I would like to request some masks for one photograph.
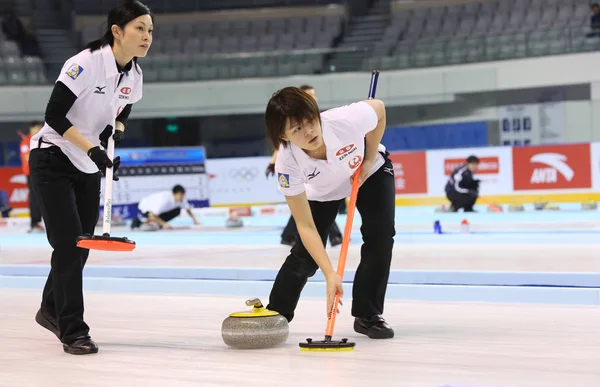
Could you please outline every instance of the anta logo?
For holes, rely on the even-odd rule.
[[[350,144],[350,145],[344,147],[340,149],[336,152],[336,155],[339,159],[341,161],[356,151],[357,149],[354,144]]]
[[[556,183],[558,180],[558,174],[562,175],[566,181],[570,182],[574,178],[575,174],[574,170],[567,164],[567,158],[565,155],[554,153],[543,153],[532,156],[530,160],[533,163],[537,163],[546,165],[546,168],[536,168],[534,169],[530,178],[530,183],[533,184]]]
[[[104,95],[106,93],[103,91],[106,87],[107,86],[99,87],[97,86],[95,91],[93,92],[96,94],[100,94]]]

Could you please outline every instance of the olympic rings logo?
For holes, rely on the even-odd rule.
[[[230,178],[238,180],[242,180],[249,181],[254,179],[258,174],[258,170],[255,168],[240,168],[236,169],[231,169],[229,170],[229,174]]]

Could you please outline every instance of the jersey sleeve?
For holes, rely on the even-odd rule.
[[[57,82],[60,81],[70,89],[77,98],[85,89],[89,87],[93,79],[92,61],[90,55],[86,50],[66,61],[60,73]]]
[[[337,120],[344,123],[344,125],[349,131],[363,135],[365,135],[376,127],[378,122],[378,118],[374,109],[367,103],[363,101],[358,102],[347,105],[329,110],[323,113],[328,119]]]
[[[275,165],[275,175],[278,180],[278,189],[284,196],[294,196],[303,193],[305,190],[304,182],[304,177],[298,165],[293,158],[284,155],[285,151],[279,150]]]

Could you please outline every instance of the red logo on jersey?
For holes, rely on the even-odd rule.
[[[345,153],[349,152],[354,146],[354,144],[350,144],[350,145],[344,147],[340,149],[336,152],[336,156],[338,157],[344,154]]]
[[[357,155],[350,160],[348,164],[352,170],[356,168],[360,165],[362,161],[362,157],[358,155]]]
[[[120,89],[121,93],[126,95],[130,94],[132,90],[130,90],[132,89],[128,87],[124,87]]]

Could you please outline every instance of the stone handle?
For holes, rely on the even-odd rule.
[[[263,306],[261,301],[257,298],[253,298],[246,301],[246,305],[249,306],[253,306],[256,308],[262,308]]]

